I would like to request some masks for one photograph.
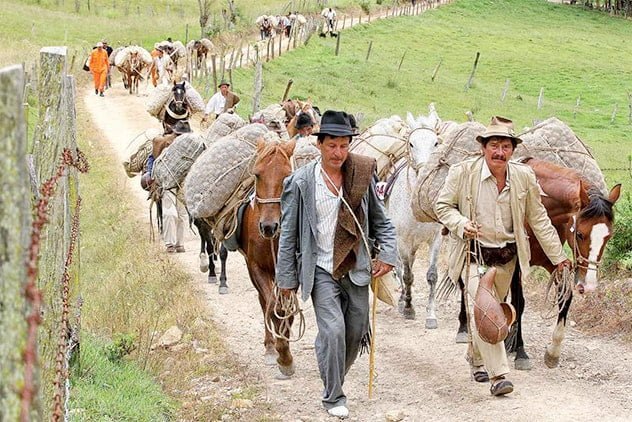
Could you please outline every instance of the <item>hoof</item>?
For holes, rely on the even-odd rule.
[[[278,355],[275,350],[268,352],[265,353],[264,358],[265,365],[269,366],[273,366],[277,365],[277,361]]]
[[[547,367],[550,368],[554,368],[558,366],[560,358],[552,355],[547,351],[546,353],[545,351],[544,361]]]
[[[522,370],[527,371],[532,369],[532,364],[530,360],[531,359],[518,358],[520,359],[515,359],[514,364],[514,366],[516,370]]]
[[[229,293],[229,290],[227,286],[220,286],[219,289],[219,293],[220,295],[224,295]]]
[[[216,276],[217,275],[209,275],[208,278],[208,283],[211,284],[215,284],[219,281],[218,280]]]
[[[200,259],[200,271],[204,273],[208,271],[209,267],[209,263],[208,256],[204,253],[200,253],[199,257]]]
[[[436,318],[428,318],[426,319],[425,328],[428,329],[437,329],[438,327],[438,323]]]
[[[467,332],[458,332],[456,336],[455,341],[457,344],[461,344],[468,343],[468,336]]]
[[[278,365],[278,367],[282,375],[288,378],[292,376],[295,372],[295,369],[293,363],[287,366]]]
[[[404,318],[405,319],[410,320],[414,320],[416,317],[416,313],[413,307],[412,306],[407,308],[405,306],[404,308],[400,310],[400,312]]]

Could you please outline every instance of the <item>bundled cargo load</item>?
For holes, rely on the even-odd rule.
[[[255,158],[257,140],[261,138],[268,140],[279,139],[277,135],[269,131],[263,124],[249,124],[226,136],[217,140],[208,147],[195,162],[191,168],[184,182],[186,204],[190,215],[194,218],[204,218],[212,222],[214,218],[226,205],[232,196],[244,194],[252,187],[254,179],[250,171]]]
[[[466,122],[455,126],[442,135],[443,141],[430,156],[427,162],[420,170],[417,181],[417,185],[413,190],[413,196],[411,202],[411,208],[416,219],[421,222],[439,222],[434,209],[437,198],[446,178],[450,167],[467,159],[481,154],[481,147],[475,137],[485,132],[485,126],[477,122]]]
[[[204,142],[207,147],[216,141],[216,140],[228,135],[240,128],[241,128],[247,124],[239,115],[232,113],[222,113],[217,118],[210,126],[205,134],[203,134]]]
[[[138,145],[138,142],[141,142],[136,151],[132,154],[128,160],[122,163],[128,177],[133,178],[138,174],[142,173],[146,165],[149,156],[152,152],[152,140],[161,133],[157,129],[152,128],[145,131],[134,139],[130,144],[130,146],[134,145]]]
[[[151,115],[159,119],[162,119],[162,112],[172,97],[173,85],[160,84],[150,92],[146,104],[146,111]],[[199,93],[189,82],[185,82],[185,97],[191,113],[191,115],[205,110],[205,104],[203,98]]]
[[[320,150],[316,147],[317,140],[316,136],[298,137],[294,151],[291,158],[293,162],[294,169],[297,169],[319,158],[320,156]]]
[[[534,126],[518,135],[523,141],[513,154],[512,159],[531,157],[551,162],[560,166],[577,170],[585,180],[607,197],[608,193],[604,177],[597,162],[588,148],[565,123],[556,118],[552,117]]]
[[[191,167],[197,158],[202,154],[205,149],[205,145],[201,136],[193,133],[185,133],[180,135],[174,140],[172,144],[162,151],[154,163],[152,173],[152,177],[159,186],[164,189],[181,188],[185,178]]]
[[[354,139],[349,151],[374,158],[377,163],[377,171],[379,180],[384,180],[390,169],[402,158],[407,154],[407,147],[409,127],[399,116],[394,115],[389,118],[384,118],[377,121]]]

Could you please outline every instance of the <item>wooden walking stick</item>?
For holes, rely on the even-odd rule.
[[[371,323],[372,330],[370,338],[369,369],[368,397],[368,398],[372,400],[373,386],[374,373],[375,365],[375,356],[376,320],[376,315],[377,301],[379,290],[379,283],[375,282],[374,286],[373,297]],[[371,284],[373,285],[374,279],[372,276],[371,280]]]

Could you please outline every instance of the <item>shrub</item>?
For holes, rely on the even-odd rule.
[[[616,203],[616,214],[613,235],[607,245],[606,266],[613,269],[623,269],[632,270],[632,196],[628,193]]]
[[[122,333],[114,334],[113,343],[106,347],[106,352],[108,359],[112,362],[116,362],[120,361],[123,357],[130,354],[136,348],[135,344],[135,336],[131,334]]]
[[[371,6],[369,0],[360,0],[358,3],[360,7],[366,15],[370,14],[371,8]]]

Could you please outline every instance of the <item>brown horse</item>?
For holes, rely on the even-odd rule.
[[[541,198],[553,225],[556,229],[562,243],[568,243],[573,251],[575,282],[578,294],[594,291],[598,283],[598,270],[606,244],[611,237],[614,218],[613,206],[620,196],[621,184],[615,185],[606,199],[601,192],[592,188],[588,182],[575,170],[558,166],[546,161],[535,159],[522,160],[533,169],[544,194]],[[518,270],[516,271],[511,284],[512,303],[517,311],[517,320],[510,336],[506,341],[507,351],[516,353],[515,361],[516,369],[531,369],[530,360],[524,349],[522,334],[521,319],[525,304],[522,286]],[[558,286],[558,316],[551,343],[546,347],[545,362],[548,367],[554,367],[558,365],[568,312],[572,301],[572,290],[565,286]],[[527,226],[531,252],[531,265],[544,267],[550,274],[556,268],[546,256],[531,229]],[[459,333],[467,332],[466,316],[462,298],[462,303],[459,318]]]
[[[122,75],[125,88],[128,89],[130,94],[138,93],[138,88],[139,82],[143,79],[142,72],[145,66],[145,62],[141,58],[139,51],[131,51],[126,61],[121,64],[118,68]]]
[[[292,166],[290,161],[296,142],[266,142],[262,139],[258,141],[253,173],[255,177],[255,197],[246,209],[243,216],[241,234],[239,239],[240,251],[245,258],[250,278],[258,293],[259,300],[265,319],[270,318],[277,332],[286,338],[275,338],[266,325],[264,341],[266,362],[274,365],[275,358],[282,375],[291,376],[294,372],[293,360],[287,339],[290,335],[288,326],[283,324],[277,316],[283,316],[283,311],[278,308],[274,295],[275,285],[274,278],[281,212],[280,201],[283,180],[292,173]],[[287,319],[291,327],[292,318]]]
[[[296,100],[297,101],[288,100],[282,105],[285,110],[288,121],[286,124],[289,137],[292,138],[299,132],[296,128],[296,124],[298,116],[303,113],[307,113],[314,123],[313,131],[317,132],[319,128],[320,116],[318,109],[313,106],[310,99],[306,101]]]

